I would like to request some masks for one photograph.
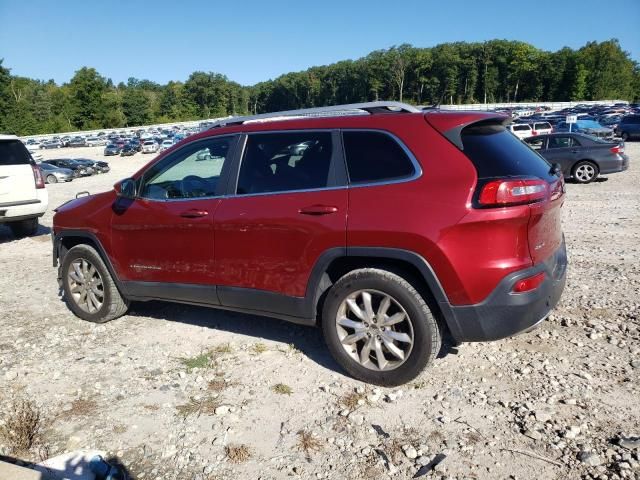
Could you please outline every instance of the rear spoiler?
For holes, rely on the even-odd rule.
[[[459,149],[464,150],[461,135],[462,130],[472,125],[497,124],[505,126],[512,122],[512,118],[508,116],[494,113],[478,112],[453,112],[447,113],[441,111],[437,112],[429,112],[425,114],[425,118],[428,123]]]

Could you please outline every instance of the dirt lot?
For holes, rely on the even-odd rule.
[[[105,325],[92,325],[72,316],[59,297],[55,270],[51,265],[51,210],[43,218],[39,236],[15,241],[6,227],[0,227],[0,417],[10,420],[13,399],[31,398],[41,410],[43,426],[35,447],[19,456],[28,461],[81,448],[102,449],[118,456],[136,478],[159,479],[406,478],[422,473],[438,453],[447,457],[423,478],[516,478],[521,479],[640,478],[640,441],[632,441],[640,432],[640,143],[630,143],[631,170],[585,186],[570,183],[563,217],[570,262],[568,284],[558,310],[537,331],[491,344],[466,344],[444,353],[417,381],[394,390],[371,388],[344,375],[326,352],[319,331],[269,319],[160,302],[135,304],[127,316]],[[81,191],[101,192],[152,158],[138,154],[134,157],[110,157],[111,173],[48,186],[52,208]],[[100,147],[44,152],[47,158],[68,156],[102,158]],[[9,442],[0,438],[0,454],[11,452]]]

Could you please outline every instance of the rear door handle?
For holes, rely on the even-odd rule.
[[[181,213],[180,216],[186,218],[195,218],[204,217],[208,215],[208,211],[203,210],[191,209],[192,210],[188,210]]]
[[[325,215],[335,213],[338,211],[338,208],[334,206],[324,205],[320,205],[316,204],[318,205],[313,205],[301,208],[299,211],[300,214],[309,215],[316,215],[314,216]]]

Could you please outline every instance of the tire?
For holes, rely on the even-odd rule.
[[[628,141],[630,137],[628,133],[627,132],[623,132],[621,135],[621,139],[626,142],[627,141]]]
[[[35,235],[38,229],[38,218],[32,218],[15,222],[9,223],[9,226],[12,231],[13,235],[18,238]]]
[[[124,315],[128,309],[128,301],[121,296],[105,264],[97,251],[89,245],[81,244],[70,249],[64,257],[61,267],[61,274],[64,299],[68,307],[75,315],[84,320],[95,323],[104,323]],[[87,304],[83,304],[82,284],[84,285],[87,277],[93,278],[94,282],[91,288],[91,292],[84,294],[84,300]],[[98,306],[93,301],[91,295],[98,301],[102,300]],[[100,283],[95,282],[97,272]],[[76,283],[73,278],[82,280]],[[78,275],[78,271],[83,275]]]
[[[53,183],[57,183],[57,177],[54,176],[56,175],[48,175],[46,178],[47,183],[51,184]]]
[[[432,362],[440,350],[442,334],[437,322],[425,300],[405,278],[385,270],[369,268],[350,271],[337,281],[329,291],[324,302],[322,313],[322,329],[326,344],[334,359],[352,376],[361,381],[387,387],[399,386],[415,378]],[[394,349],[403,351],[403,357],[394,356],[387,346],[390,334],[407,338],[413,337],[411,345],[405,340],[391,342]],[[386,323],[396,317],[405,319],[385,327],[379,317],[385,297],[391,298],[384,316]],[[349,297],[360,307],[360,311],[371,323],[362,322],[347,305]],[[363,325],[367,327],[366,336],[346,346],[342,343],[348,336],[363,335]],[[364,293],[369,293],[372,308],[373,320],[366,316]],[[337,318],[345,318],[354,325],[359,324],[357,328],[341,326]],[[387,366],[381,369],[376,348],[382,353],[383,362],[388,360]],[[373,349],[368,355],[362,353],[369,341],[374,342]]]
[[[587,184],[591,182],[597,178],[599,173],[598,166],[594,163],[587,160],[577,162],[572,169],[572,178],[578,183],[583,184]]]

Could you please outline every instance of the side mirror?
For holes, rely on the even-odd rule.
[[[114,185],[114,189],[119,197],[125,198],[132,199],[136,198],[136,181],[132,178],[127,178],[122,180]]]

